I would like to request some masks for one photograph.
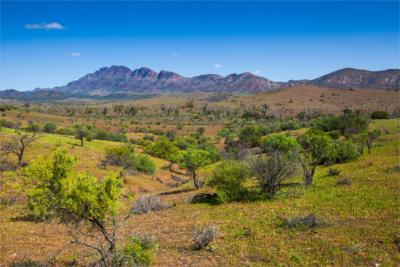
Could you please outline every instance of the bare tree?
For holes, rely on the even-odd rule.
[[[25,133],[25,134],[18,133],[18,135],[13,137],[12,140],[2,143],[0,147],[0,154],[3,156],[7,155],[12,154],[16,155],[18,160],[15,169],[19,169],[23,164],[23,161],[26,149],[35,141],[40,137],[35,133],[29,134]]]

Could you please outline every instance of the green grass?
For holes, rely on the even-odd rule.
[[[388,129],[376,142],[370,155],[366,153],[357,160],[352,162],[323,167],[318,167],[314,184],[308,188],[301,185],[302,179],[300,174],[290,181],[299,184],[282,189],[274,200],[261,200],[252,202],[232,203],[214,206],[203,204],[190,205],[185,202],[186,197],[196,192],[167,196],[166,201],[176,202],[176,207],[154,214],[135,216],[123,229],[124,237],[138,229],[158,237],[160,248],[156,257],[156,266],[185,265],[196,264],[200,266],[374,266],[378,263],[382,266],[400,266],[400,256],[394,240],[399,233],[400,204],[399,185],[400,120],[377,120],[370,126],[381,130]],[[15,259],[10,256],[19,249],[25,252],[35,260],[39,260],[61,246],[66,241],[54,225],[46,226],[50,234],[44,237],[40,235],[43,225],[30,222],[16,222],[11,219],[21,212],[17,206],[0,209],[0,222],[2,226],[5,247],[0,255],[0,261],[10,262]],[[71,137],[44,134],[29,151],[29,160],[39,155],[45,155],[59,143],[79,158],[81,169],[93,172],[102,172],[95,166],[107,147],[121,144],[119,143],[97,140],[90,142],[86,142],[84,148],[78,147],[79,141]],[[213,244],[213,251],[191,251],[190,230],[196,215],[200,224],[214,224],[219,226],[220,234]],[[327,226],[307,230],[287,229],[279,226],[281,219],[291,217],[307,215],[312,213],[326,222]],[[213,164],[200,169],[199,175],[207,177],[217,165]],[[336,185],[337,180],[345,176],[352,181],[350,185]],[[327,176],[328,168],[335,168],[342,171],[338,176]],[[14,132],[4,128],[0,134],[0,140],[7,138]],[[155,158],[158,169],[167,162]],[[135,177],[144,184],[153,181]],[[64,256],[72,258],[73,252]],[[36,253],[38,246],[41,253]]]

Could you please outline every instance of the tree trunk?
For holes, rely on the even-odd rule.
[[[313,170],[304,170],[305,180],[305,184],[306,186],[310,186],[311,185],[313,181],[313,177],[315,169],[311,169]]]
[[[16,168],[17,169],[21,168],[23,164],[23,153],[22,153],[18,155],[18,160]]]
[[[83,147],[84,142],[83,138],[79,140],[81,141],[81,147]]]
[[[192,170],[192,173],[194,185],[196,189],[199,189],[200,187],[199,183],[197,179],[197,176],[195,170]]]

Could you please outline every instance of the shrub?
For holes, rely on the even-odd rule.
[[[42,131],[46,133],[55,133],[57,129],[57,128],[56,124],[49,122],[47,122],[47,124],[46,122],[42,128]]]
[[[126,168],[131,168],[133,165],[133,147],[127,145],[123,146],[110,148],[107,148],[106,151],[105,160],[104,158],[103,163],[120,166]]]
[[[32,132],[40,132],[41,129],[39,125],[34,123],[29,123],[29,124],[26,128],[25,126],[25,131]]]
[[[345,178],[342,178],[338,180],[337,180],[336,184],[337,186],[344,185],[351,185],[351,180],[349,178],[343,177]]]
[[[282,220],[281,225],[282,227],[299,229],[300,230],[304,230],[312,228],[317,228],[315,227],[326,225],[324,221],[313,214],[310,214],[306,216],[301,216],[284,219]]]
[[[57,134],[64,135],[73,135],[75,134],[75,130],[74,129],[66,128],[59,128],[61,129],[57,129],[56,132]]]
[[[338,169],[333,168],[329,168],[328,171],[328,176],[336,176],[340,174],[342,172]]]
[[[162,210],[169,207],[169,205],[165,203],[162,202],[160,197],[154,195],[144,196],[140,195],[136,200],[133,206],[132,211],[135,215],[136,214],[150,213],[150,211],[157,211]]]
[[[211,178],[208,182],[208,185],[216,187],[221,200],[224,202],[239,200],[243,199],[247,191],[243,184],[249,173],[247,168],[244,164],[239,161],[224,161],[218,165],[218,167],[214,169],[213,174]]]
[[[19,123],[14,123],[14,122],[3,119],[0,119],[0,127],[2,127],[14,129],[19,129],[20,126]]]
[[[148,155],[144,154],[136,154],[134,157],[133,163],[135,168],[140,171],[149,174],[154,174],[155,170],[156,170],[156,166],[154,162]]]
[[[127,140],[128,140],[126,135],[121,133],[110,133],[103,130],[97,129],[96,129],[94,134],[93,135],[93,139],[105,140],[119,142],[127,142]]]
[[[123,257],[125,262],[126,266],[149,266],[153,260],[154,256],[154,249],[156,248],[156,244],[153,238],[146,236],[134,236],[129,238],[122,251],[122,259]]]
[[[180,151],[174,144],[164,137],[161,137],[160,140],[150,145],[145,148],[146,153],[161,158],[166,159],[173,162],[176,162],[178,158],[177,157]]]
[[[299,129],[302,126],[296,121],[292,120],[289,120],[285,121],[280,124],[280,128],[284,131],[287,131]]]
[[[388,112],[384,111],[376,111],[372,112],[370,116],[372,120],[373,119],[389,119],[389,117],[390,117]]]
[[[125,146],[110,148],[106,150],[106,154],[105,158],[102,162],[102,164],[109,164],[119,166],[124,168],[128,170],[137,170],[149,174],[153,174],[156,169],[156,165],[148,155],[144,154],[135,154],[132,146],[126,144]]]
[[[211,226],[195,227],[192,234],[193,235],[194,243],[194,249],[197,250],[201,250],[208,246],[217,236],[218,232],[218,228],[213,225],[209,225]]]
[[[243,143],[250,147],[254,147],[259,145],[260,143],[261,138],[263,135],[260,126],[256,125],[249,125],[251,126],[246,126],[240,130],[239,136],[239,140]]]
[[[350,141],[342,141],[338,140],[334,142],[335,156],[334,162],[338,163],[342,163],[354,160],[358,158],[359,157],[359,153],[356,145]]]

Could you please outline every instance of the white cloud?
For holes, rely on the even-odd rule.
[[[25,28],[31,30],[64,30],[65,28],[63,25],[57,22],[51,22],[51,23],[33,24],[25,24]]]
[[[262,71],[259,69],[257,69],[253,71],[253,74],[257,75],[261,73]]]
[[[214,68],[221,68],[224,66],[222,64],[216,63],[218,64],[214,64]]]
[[[72,51],[71,56],[76,57],[80,57],[81,55],[81,53],[79,52],[73,52]]]

